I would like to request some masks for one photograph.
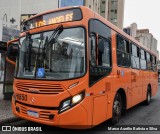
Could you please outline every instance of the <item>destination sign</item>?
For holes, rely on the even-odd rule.
[[[82,18],[82,14],[80,9],[78,8],[73,8],[75,9],[64,10],[50,13],[41,15],[33,18],[29,20],[24,22],[22,26],[22,31],[26,31],[31,29],[40,27],[53,24],[67,22],[81,20]]]

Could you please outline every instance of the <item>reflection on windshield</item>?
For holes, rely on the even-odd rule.
[[[82,76],[85,72],[85,58],[84,29],[82,28],[71,28],[69,29],[64,29],[63,31],[58,37],[55,42],[52,43],[48,43],[49,40],[54,31],[51,31],[38,34],[31,35],[29,40],[24,37],[20,39],[21,46],[20,51],[19,58],[16,70],[18,78],[47,79],[61,80],[64,79],[70,79]]]

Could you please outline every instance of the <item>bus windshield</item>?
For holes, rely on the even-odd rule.
[[[64,29],[62,30],[54,41],[51,41],[52,35],[55,34],[55,30],[51,31],[43,32],[36,34],[30,35],[29,38],[23,36],[20,40],[20,47],[19,58],[17,59],[16,70],[16,77],[18,78],[35,79],[47,79],[58,80],[71,79],[75,78],[80,77],[85,74],[85,35],[84,30],[81,26],[76,28],[70,28]]]

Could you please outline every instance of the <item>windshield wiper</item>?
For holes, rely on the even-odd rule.
[[[57,27],[53,32],[49,39],[46,40],[48,41],[44,43],[44,48],[42,49],[45,49],[49,46],[54,44],[55,42],[56,44],[57,39],[62,32],[63,30],[63,25],[61,25]]]
[[[53,32],[49,39],[47,38],[49,37],[46,37],[43,49],[42,51],[43,55],[43,61],[45,57],[45,51],[48,47],[52,48],[53,44],[57,42],[57,39],[62,32],[64,28],[63,29],[63,25],[59,25]],[[49,70],[51,70],[51,66],[50,68],[52,60],[49,60]],[[50,57],[52,56],[52,53],[49,54],[51,54]],[[43,66],[45,66],[44,64]]]

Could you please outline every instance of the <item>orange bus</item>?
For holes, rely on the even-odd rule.
[[[15,75],[13,87],[14,93],[12,99],[12,108],[15,115],[21,118],[44,124],[68,128],[91,128],[109,119],[113,124],[117,123],[126,110],[143,101],[147,104],[149,104],[152,96],[156,95],[158,87],[156,61],[156,55],[134,39],[112,24],[99,15],[88,8],[83,6],[78,7],[68,7],[46,12],[35,16],[25,21],[22,26],[22,30],[19,39],[8,42],[8,55],[7,60],[13,64],[15,64]],[[14,55],[13,50],[17,53],[17,57],[13,58]],[[12,44],[18,42],[17,48]]]

